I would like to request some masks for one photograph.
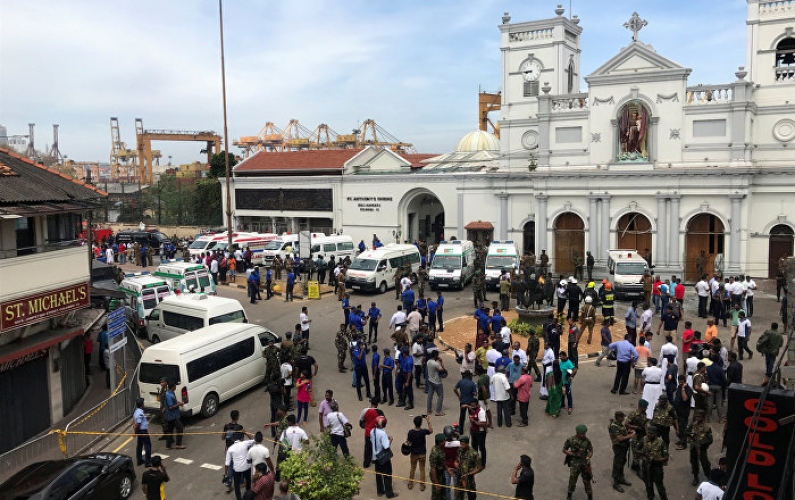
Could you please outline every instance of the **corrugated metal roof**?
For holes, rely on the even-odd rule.
[[[87,202],[105,197],[106,193],[99,189],[67,175],[35,163],[11,151],[0,148],[0,163],[16,175],[0,175],[0,207],[6,208],[10,205],[33,205],[46,202]]]

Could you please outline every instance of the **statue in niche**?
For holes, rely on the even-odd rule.
[[[619,125],[619,147],[620,147],[618,159],[621,161],[648,161],[648,153],[646,145],[647,133],[647,125],[649,117],[648,111],[639,101],[633,101],[624,106],[620,116]]]

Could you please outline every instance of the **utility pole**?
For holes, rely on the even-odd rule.
[[[232,253],[233,236],[232,217],[231,201],[230,172],[228,147],[229,143],[228,134],[225,71],[224,39],[223,24],[223,15],[222,0],[219,0],[219,15],[220,37],[221,59],[222,94],[223,108],[224,136],[225,185],[226,193],[226,215],[228,242],[227,247]]]

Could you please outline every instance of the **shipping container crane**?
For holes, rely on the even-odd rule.
[[[130,175],[136,164],[137,150],[133,149],[128,149],[126,143],[121,140],[118,119],[117,117],[110,117],[111,138],[112,146],[110,156],[110,174],[113,181],[124,178],[129,181]]]
[[[501,109],[501,92],[491,93],[481,91],[479,94],[479,114],[478,118],[479,122],[479,130],[484,131],[489,131],[489,126],[490,124],[492,134],[499,138],[499,126],[495,126],[493,122],[489,119],[488,114],[493,111],[497,111]]]
[[[147,130],[143,128],[142,119],[135,118],[137,146],[137,173],[141,183],[152,184],[154,180],[152,171],[153,159],[160,159],[160,151],[152,151],[151,144],[152,140],[163,141],[187,141],[206,142],[206,147],[201,151],[207,154],[208,167],[213,154],[220,151],[221,139],[219,135],[212,131],[159,130],[155,129]]]
[[[301,125],[297,119],[291,119],[285,128],[283,133],[285,150],[300,150],[309,149],[310,145],[309,136],[313,133],[305,127]]]
[[[334,149],[336,146],[336,141],[338,134],[326,124],[321,124],[309,135],[310,149]]]
[[[366,119],[354,133],[357,137],[357,147],[373,146],[380,147],[389,147],[392,151],[407,152],[413,151],[413,145],[409,143],[404,143],[379,126],[371,119]]]

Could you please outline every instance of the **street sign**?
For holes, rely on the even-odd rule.
[[[319,299],[320,297],[319,286],[319,282],[315,280],[308,282],[307,286],[308,290],[308,299]]]
[[[110,312],[107,316],[108,332],[109,340],[124,333],[126,320],[124,308],[120,308]]]
[[[127,337],[126,336],[121,338],[116,342],[109,345],[109,351],[112,353],[116,351],[125,345],[126,345],[127,341]]]

